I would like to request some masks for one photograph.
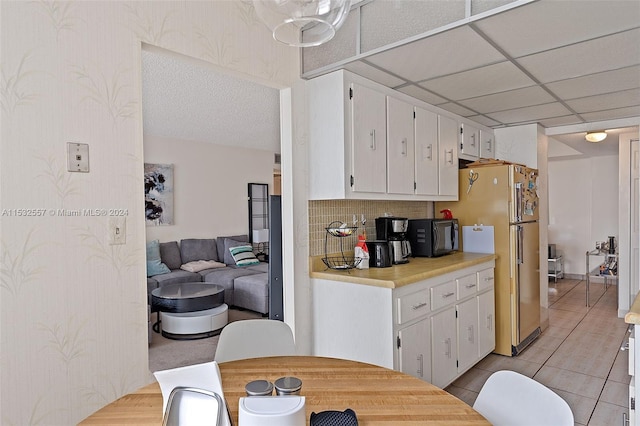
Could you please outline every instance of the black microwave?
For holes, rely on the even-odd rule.
[[[438,257],[458,250],[459,235],[458,230],[458,219],[410,219],[408,222],[407,237],[410,243],[412,254],[415,257]]]

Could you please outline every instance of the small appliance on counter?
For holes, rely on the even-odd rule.
[[[408,263],[411,255],[411,247],[409,242],[406,237],[408,225],[408,219],[404,218],[389,216],[376,218],[376,235],[378,240],[384,240],[389,242],[391,250],[391,254],[392,264],[399,264]]]
[[[392,266],[391,249],[389,242],[385,240],[375,240],[371,241],[365,241],[369,252],[369,266],[373,268],[383,268]]]
[[[412,219],[408,221],[408,229],[407,234],[409,242],[411,245],[414,257],[438,257],[458,250],[458,245],[459,236],[457,219]]]

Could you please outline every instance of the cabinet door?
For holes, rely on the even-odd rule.
[[[399,345],[398,350],[399,370],[405,373],[429,382],[431,382],[431,344],[429,322],[429,318],[402,329],[398,331]]]
[[[495,306],[494,291],[492,290],[481,294],[477,297],[478,303],[478,356],[483,357],[491,352],[495,349]]]
[[[464,372],[478,360],[478,305],[477,298],[474,297],[456,306],[457,311],[458,333],[458,372]]]
[[[457,349],[455,308],[453,306],[431,317],[432,353],[432,383],[437,386],[443,388],[450,383],[453,378],[457,375]]]
[[[495,158],[495,143],[494,134],[483,130],[479,130],[480,146],[480,158],[487,158],[491,159]]]
[[[438,131],[439,135],[438,140],[438,153],[439,195],[458,196],[458,153],[457,149],[459,137],[459,131],[458,122],[454,119],[442,115],[438,117]]]
[[[414,194],[414,184],[415,180],[414,176],[415,162],[413,105],[409,103],[391,97],[387,97],[387,192],[395,194]]]
[[[476,159],[480,156],[479,129],[466,123],[461,125],[461,132],[462,136],[460,146],[459,155],[471,159],[471,158]]]
[[[439,153],[438,142],[438,115],[430,111],[420,108],[415,108],[415,168],[416,194],[421,195],[438,195],[439,191],[438,166]],[[455,141],[453,146],[455,150]]]
[[[386,106],[385,95],[372,89],[355,83],[351,85],[353,96],[351,100],[352,131],[352,190],[356,192],[386,193]],[[326,123],[328,127],[334,123]]]

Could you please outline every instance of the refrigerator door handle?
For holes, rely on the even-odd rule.
[[[524,227],[520,225],[517,225],[516,245],[517,251],[517,256],[516,263],[519,265],[524,263],[524,248],[523,244],[524,232]]]
[[[515,216],[514,219],[516,223],[522,221],[523,199],[524,196],[523,191],[523,185],[520,181],[514,184],[515,198],[514,203],[515,201],[515,207],[514,212]]]

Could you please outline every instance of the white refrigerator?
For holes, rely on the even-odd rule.
[[[496,321],[496,353],[509,356],[515,356],[540,335],[539,227],[538,222],[537,170],[518,165],[507,164],[505,165],[484,165],[459,170],[459,202],[436,202],[436,211],[446,208],[451,210],[454,218],[458,218],[460,226],[486,225],[494,227],[494,246],[497,257],[495,275]],[[460,243],[464,252],[464,237]]]

